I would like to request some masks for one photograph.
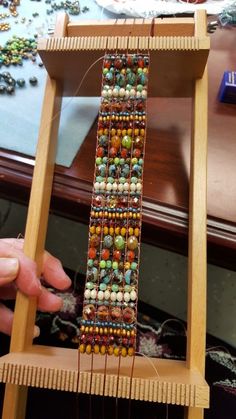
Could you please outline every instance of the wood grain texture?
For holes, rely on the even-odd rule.
[[[150,98],[148,102],[148,138],[146,150],[144,187],[143,224],[142,241],[187,255],[188,219],[188,194],[189,172],[191,103],[190,99]],[[236,57],[235,45],[236,27],[229,30],[217,30],[211,37],[211,49],[208,62],[209,80],[209,96],[208,111],[209,119],[208,142],[208,224],[207,228],[208,244],[208,262],[236,270],[236,260],[235,256],[236,246],[236,175],[235,166],[236,144],[235,140],[236,124],[236,106],[218,102],[217,95],[223,73],[226,68],[233,70]],[[93,125],[70,169],[56,165],[51,208],[53,212],[84,223],[88,224],[93,174],[93,162],[87,157],[95,152],[96,129]],[[0,149],[0,196],[18,202],[28,205],[29,191],[31,184],[34,159],[14,152]]]
[[[20,385],[74,392],[89,394],[91,388],[91,395],[103,395],[111,397],[128,398],[136,400],[180,405],[205,408],[209,407],[209,387],[198,371],[194,369],[190,370],[186,367],[185,362],[152,358],[146,359],[142,357],[136,357],[134,364],[134,370],[132,382],[130,376],[131,372],[132,358],[121,358],[120,373],[118,378],[118,357],[108,357],[106,375],[104,373],[105,357],[98,355],[93,359],[93,370],[91,374],[91,356],[83,354],[80,359],[80,373],[79,384],[77,389],[78,375],[77,360],[78,354],[77,350],[37,346],[33,346],[30,350],[20,353],[12,353],[0,358],[0,381]]]
[[[44,252],[51,195],[57,142],[62,91],[58,83],[48,77],[47,79],[43,104],[36,157],[31,193],[26,226],[24,245],[24,254],[36,262],[38,276],[40,277],[42,270],[42,257]],[[25,347],[32,343],[37,303],[36,298],[29,298],[18,290],[16,299],[12,332],[11,340],[10,351],[24,351]],[[2,419],[21,419],[25,418],[27,395],[27,387],[15,385],[10,383],[6,385],[3,409]],[[60,36],[64,35],[67,22],[67,17],[59,17],[57,26],[55,31],[55,35]]]

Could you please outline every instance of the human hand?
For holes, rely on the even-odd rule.
[[[42,311],[47,311],[51,312],[60,310],[63,303],[61,298],[53,294],[41,285],[36,273],[36,263],[24,255],[23,250],[24,239],[0,239],[0,300],[7,300],[15,298],[17,289],[29,296],[37,297],[38,309]],[[65,274],[60,261],[49,253],[45,251],[43,257],[43,262],[42,273],[46,282],[50,285],[60,290],[66,290],[71,284],[71,279]],[[13,318],[13,312],[0,302],[0,331],[10,335],[11,333]]]

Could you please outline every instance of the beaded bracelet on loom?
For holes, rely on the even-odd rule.
[[[79,349],[81,353],[99,353],[119,356],[134,355],[136,344],[137,299],[140,249],[143,164],[146,129],[146,106],[149,60],[149,55],[133,54],[119,55],[105,55],[103,63],[103,71],[101,101],[98,124],[94,182],[89,232],[89,238],[88,261]]]

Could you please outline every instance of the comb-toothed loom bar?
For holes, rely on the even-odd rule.
[[[51,77],[61,81],[63,85],[63,94],[66,96],[73,96],[78,94],[81,96],[100,96],[100,82],[98,76],[101,66],[101,61],[95,62],[107,52],[138,52],[142,53],[149,51],[152,66],[150,71],[149,84],[149,89],[152,97],[191,97],[193,93],[193,83],[196,78],[201,78],[203,74],[209,51],[209,37],[183,36],[87,36],[89,37],[68,37],[45,39],[40,39],[38,45],[38,51],[45,64],[47,70]],[[78,92],[78,87],[84,75],[89,68],[90,68],[87,78],[89,78],[89,83],[83,82]]]
[[[77,390],[78,377],[77,360],[77,350],[58,348],[52,348],[40,346],[34,346],[30,352],[9,354],[4,362],[0,359],[0,381],[19,385],[73,392],[89,393],[102,396],[104,391],[105,396],[172,404],[195,407],[205,408],[209,407],[209,388],[200,373],[196,370],[192,371],[186,368],[185,362],[152,358],[147,359],[140,357],[136,357],[130,393],[130,358],[122,358],[119,377],[119,382],[117,387],[118,377],[117,373],[118,359],[110,356],[108,360],[104,390],[104,357],[96,354],[96,362],[91,375],[91,357],[85,354],[81,354],[81,363],[79,385]],[[157,377],[156,370],[160,376]]]

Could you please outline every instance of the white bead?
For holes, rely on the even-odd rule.
[[[112,185],[113,191],[117,191],[118,187],[117,183],[115,181]]]
[[[142,98],[147,98],[147,92],[148,91],[144,90],[141,92]]]
[[[119,301],[119,302],[123,301],[123,293],[122,292],[118,292],[116,296],[117,301]]]
[[[107,183],[106,188],[107,191],[111,191],[112,189],[112,184],[111,183]]]
[[[129,90],[126,90],[125,93],[125,97],[128,98],[129,98],[130,94]]]
[[[120,88],[119,92],[119,96],[122,97],[126,96],[125,95],[125,89],[124,88]]]
[[[86,299],[90,299],[91,297],[91,291],[88,289],[86,289],[84,295],[84,296]]]
[[[133,87],[130,91],[130,96],[135,97],[136,93],[135,89]]]
[[[119,93],[118,89],[116,88],[114,88],[113,91],[113,95],[114,97],[118,97]]]
[[[100,189],[103,190],[104,190],[106,185],[105,186],[105,182],[101,182],[100,185]]]
[[[104,85],[104,90],[108,91],[110,88],[110,86],[108,85]]]
[[[141,92],[137,91],[136,93],[136,97],[139,98],[141,97]]]
[[[139,192],[142,188],[142,184],[141,183],[137,183],[136,186],[136,188]]]
[[[124,190],[127,191],[129,190],[129,183],[127,182],[125,182],[123,186],[124,186]]]
[[[104,299],[104,295],[103,291],[100,290],[98,293],[98,300],[102,301]]]
[[[137,297],[137,295],[136,291],[132,290],[130,293],[130,297],[132,301],[135,301]]]
[[[110,297],[111,301],[116,301],[117,297],[117,296],[116,292],[111,292],[111,293]]]
[[[105,300],[109,300],[110,298],[110,292],[111,291],[107,290],[104,292],[104,296]]]
[[[94,184],[94,188],[95,190],[99,190],[100,188],[100,183],[99,182],[95,182]]]
[[[130,300],[130,293],[129,292],[125,292],[124,295],[124,300],[125,302],[129,302]]]
[[[97,293],[96,289],[93,289],[91,292],[91,299],[96,299]]]
[[[135,191],[136,189],[136,184],[135,183],[131,183],[130,187],[131,191]]]
[[[102,97],[106,98],[107,96],[107,92],[108,91],[104,90],[102,92]]]
[[[123,192],[124,188],[124,186],[121,182],[119,185],[118,183],[118,190],[121,192]]]
[[[114,92],[110,89],[107,91],[108,97],[112,97],[113,93]]]

